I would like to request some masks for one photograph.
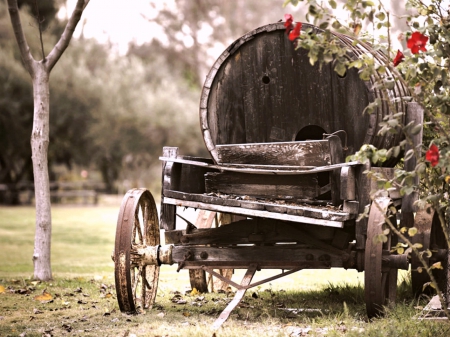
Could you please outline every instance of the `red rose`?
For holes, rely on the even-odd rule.
[[[404,60],[404,54],[399,50],[398,50],[396,55],[394,59],[393,58],[393,63],[395,67],[399,64]]]
[[[284,25],[286,28],[286,34],[290,34],[289,33],[293,28],[293,18],[291,14],[285,14],[284,19],[285,17],[285,21]]]
[[[438,163],[439,161],[439,150],[437,146],[433,144],[432,144],[429,149],[426,153],[426,160],[429,161],[434,168]]]
[[[302,28],[302,23],[298,22],[295,27],[289,34],[289,40],[293,41],[300,36],[301,26]]]
[[[425,47],[426,44],[429,38],[418,32],[417,31],[412,34],[410,39],[407,40],[407,46],[411,51],[413,54],[417,54],[420,51],[427,51]]]

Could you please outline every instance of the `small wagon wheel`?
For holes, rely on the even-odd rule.
[[[371,206],[369,215],[367,233],[365,256],[365,298],[367,314],[369,318],[383,314],[383,306],[391,302],[395,302],[397,283],[397,269],[384,269],[382,265],[383,259],[383,252],[389,252],[391,248],[395,243],[393,242],[395,238],[390,230],[387,236],[383,231],[388,228],[385,219],[391,199],[382,197],[375,199]],[[396,223],[394,219],[392,223]]]
[[[117,297],[121,311],[129,313],[137,313],[145,309],[150,309],[153,304],[156,295],[159,275],[159,266],[155,265],[145,265],[139,262],[139,257],[138,250],[150,246],[158,246],[160,242],[160,237],[158,216],[155,202],[153,197],[149,191],[145,189],[132,189],[127,192],[123,199],[121,206],[117,224],[116,232],[114,256],[115,266],[115,280]]]
[[[430,258],[427,253],[423,253],[422,256],[425,261],[429,266],[435,262],[438,254],[438,250],[447,249],[448,245],[446,241],[440,221],[438,213],[431,209],[418,211],[415,218],[415,227],[417,228],[417,232],[412,239],[413,243],[419,243],[423,245],[420,251],[430,250],[432,254]],[[417,296],[423,293],[430,295],[433,291],[432,286],[424,287],[430,280],[428,273],[423,269],[419,273],[419,268],[425,268],[416,254],[412,252],[411,261],[411,274],[413,294]],[[438,285],[439,289],[445,293],[447,289],[447,276],[446,278],[447,267],[446,258],[442,263],[443,269],[433,269],[433,275]]]
[[[189,272],[190,282],[192,289],[195,289],[202,293],[213,292],[219,290],[224,290],[228,287],[227,283],[209,274],[207,276],[205,271],[201,269],[190,269]],[[217,227],[231,223],[233,215],[225,214],[212,211],[200,210],[195,225],[198,228],[208,228]],[[233,274],[233,269],[218,269],[220,270],[214,270],[230,280]]]

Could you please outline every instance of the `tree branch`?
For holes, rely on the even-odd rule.
[[[47,58],[47,70],[50,72],[68,46],[73,35],[75,29],[78,23],[85,8],[89,2],[89,0],[77,0],[76,6],[59,40],[55,46],[49,54]]]
[[[34,67],[35,62],[36,62],[31,54],[30,49],[25,36],[23,30],[21,23],[17,1],[18,0],[7,0],[11,23],[13,28],[16,40],[18,44],[23,62],[25,67],[33,78],[35,72]]]
[[[39,4],[38,6],[37,0],[35,0],[35,4],[37,19],[38,26],[39,28],[39,33],[41,45],[42,56],[44,63],[45,61],[45,54],[43,41],[42,32],[42,21],[40,17],[39,8]]]

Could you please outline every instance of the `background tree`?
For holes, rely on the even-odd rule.
[[[32,78],[34,103],[33,126],[31,137],[31,147],[35,190],[36,210],[36,223],[35,246],[33,257],[34,265],[34,278],[41,280],[48,280],[52,278],[50,258],[51,244],[51,219],[50,196],[48,165],[49,123],[50,101],[49,83],[50,72],[68,46],[74,30],[88,1],[78,0],[76,7],[60,39],[50,53],[46,57],[42,37],[42,22],[37,1],[36,2],[36,17],[40,35],[42,57],[41,61],[36,61],[32,55],[22,27],[17,0],[8,0],[8,10],[16,39],[24,65]]]

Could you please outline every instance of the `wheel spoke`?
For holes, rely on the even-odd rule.
[[[143,243],[143,239],[141,222],[139,217],[139,213],[140,207],[138,207],[135,214],[135,225],[136,233],[138,236],[138,243],[141,244]],[[135,236],[134,239],[135,241]]]

